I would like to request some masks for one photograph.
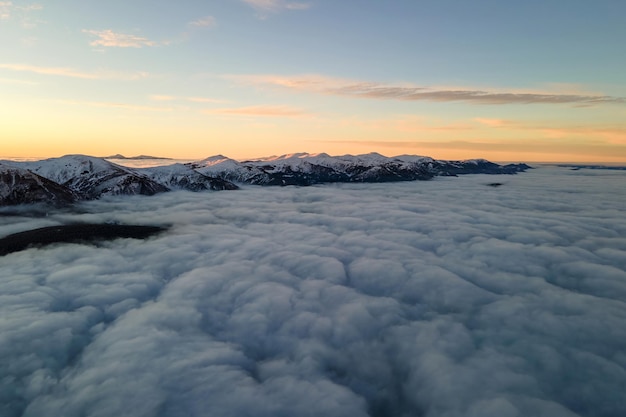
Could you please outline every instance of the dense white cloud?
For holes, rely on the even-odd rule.
[[[169,193],[148,198],[136,197],[87,202],[74,212],[48,213],[46,217],[0,216],[0,235],[67,221],[139,223],[172,226],[167,233],[145,241],[121,240],[91,246],[67,245],[28,250],[0,257],[0,415],[9,417],[51,415],[68,416],[309,416],[620,416],[626,413],[622,397],[626,378],[626,217],[624,213],[624,172],[541,168],[524,174],[502,177],[473,176],[394,184],[353,184],[277,188],[245,187],[239,191],[216,193]],[[497,188],[485,186],[494,180],[505,184]]]

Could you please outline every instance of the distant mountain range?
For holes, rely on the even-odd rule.
[[[198,172],[206,175],[240,183],[263,185],[309,185],[321,183],[344,182],[370,182],[374,183],[399,181],[428,180],[436,176],[453,176],[465,174],[513,174],[530,169],[528,165],[520,164],[499,165],[483,159],[477,159],[461,161],[444,161],[422,156],[406,155],[388,157],[375,153],[359,155],[330,156],[324,153],[317,154],[297,153],[240,162],[221,155],[214,156],[197,162],[185,164]]]
[[[114,155],[102,157],[102,159],[107,159],[128,160],[171,160],[172,158],[163,157],[159,157],[147,155],[141,155],[129,157],[127,157],[121,154],[116,154]]]
[[[570,169],[573,170],[589,169],[596,170],[617,170],[621,171],[626,170],[626,166],[612,165],[608,165],[586,164],[559,164],[558,167],[572,168]]]
[[[299,153],[246,161],[238,161],[219,155],[188,164],[175,164],[146,168],[130,168],[107,161],[114,157],[100,158],[83,155],[70,155],[38,161],[21,162],[11,161],[0,161],[0,206],[41,202],[61,205],[81,200],[89,200],[111,195],[151,195],[172,190],[202,191],[207,190],[234,190],[239,187],[233,183],[260,185],[294,185],[305,186],[322,183],[349,182],[380,182],[428,180],[436,176],[453,176],[465,174],[515,174],[531,168],[525,164],[500,165],[481,159],[461,161],[445,161],[419,156],[404,155],[390,158],[374,153],[359,155],[330,156],[326,154],[313,154]]]
[[[58,158],[26,162],[0,161],[0,205],[24,204],[41,202],[59,205],[80,200],[89,200],[111,195],[152,195],[176,189],[184,189],[193,191],[210,190],[231,190],[239,188],[228,181],[203,175],[184,165],[176,164],[154,168],[134,169],[118,165],[101,158],[82,155],[69,155]]]

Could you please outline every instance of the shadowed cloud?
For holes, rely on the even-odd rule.
[[[327,92],[331,94],[380,99],[392,99],[414,101],[424,100],[441,102],[464,101],[479,104],[583,104],[626,103],[625,99],[620,97],[583,95],[528,93],[504,93],[473,90],[435,90],[419,87],[393,87],[371,83],[363,83],[328,89]]]
[[[513,92],[487,91],[476,89],[439,89],[435,87],[407,86],[401,86],[370,82],[361,82],[318,76],[289,77],[264,75],[250,75],[248,76],[226,76],[232,79],[251,84],[272,85],[294,90],[341,96],[374,99],[413,101],[456,102],[466,102],[476,104],[564,104],[581,105],[622,104],[626,103],[626,98],[603,95],[585,94],[566,94],[542,92]]]

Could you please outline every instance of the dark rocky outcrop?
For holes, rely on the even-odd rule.
[[[68,188],[47,179],[27,170],[0,164],[0,206],[40,203],[44,203],[56,206],[62,206],[75,202],[78,197],[73,191]]]
[[[0,255],[5,255],[14,252],[24,250],[30,247],[39,247],[56,243],[78,243],[93,242],[123,238],[143,239],[167,230],[163,227],[153,226],[127,225],[111,224],[74,224],[72,225],[62,225],[46,227],[12,234],[0,239]]]

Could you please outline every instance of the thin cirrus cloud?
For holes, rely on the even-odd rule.
[[[276,86],[292,90],[329,95],[384,100],[446,102],[465,102],[473,104],[495,105],[500,104],[568,104],[589,106],[603,104],[626,104],[626,98],[613,96],[594,94],[564,94],[548,92],[521,92],[491,91],[469,88],[446,89],[408,85],[397,85],[341,79],[319,76],[290,77],[266,75],[251,75],[247,76],[225,76],[236,81],[251,84]]]
[[[135,35],[115,32],[111,30],[86,30],[85,28],[82,32],[98,38],[90,42],[91,46],[115,47],[126,48],[136,48],[151,47],[159,45],[159,42],[153,41],[147,38]]]
[[[140,71],[131,73],[126,73],[111,71],[106,71],[88,72],[66,67],[51,67],[26,64],[0,64],[0,69],[5,69],[20,72],[25,72],[45,75],[60,76],[74,78],[94,80],[106,79],[123,80],[130,81],[149,77],[149,73]]]
[[[308,3],[297,2],[293,2],[282,0],[241,0],[245,3],[260,11],[267,12],[277,12],[283,10],[305,10],[310,8],[312,6]]]
[[[474,118],[473,120],[479,123],[479,124],[491,127],[509,127],[515,124],[515,122],[508,120],[499,119],[487,118]]]
[[[192,21],[188,23],[188,26],[198,28],[212,28],[216,26],[217,24],[217,20],[212,16],[206,16]]]
[[[12,2],[2,1],[0,3],[0,20],[8,20],[11,18],[12,6]]]
[[[0,83],[6,84],[25,85],[37,85],[37,83],[36,82],[24,80],[7,78],[0,78]]]
[[[607,96],[571,95],[567,94],[521,93],[504,93],[474,90],[434,90],[422,87],[399,87],[389,86],[373,83],[363,83],[344,86],[334,90],[328,90],[333,94],[368,98],[379,99],[393,99],[411,101],[424,101],[447,102],[462,101],[480,104],[587,104],[620,103],[626,102],[624,98]]]
[[[581,136],[603,138],[605,142],[614,143],[626,143],[626,125],[593,126],[582,126],[578,125],[568,126],[556,126],[549,123],[537,124],[530,124],[503,119],[481,118],[472,119],[479,124],[492,128],[503,129],[510,129],[541,132],[545,136],[550,137]]]
[[[623,145],[611,143],[602,143],[598,142],[588,143],[577,143],[568,138],[555,138],[550,141],[534,137],[524,139],[505,142],[463,140],[441,141],[380,141],[352,140],[332,141],[332,143],[339,143],[371,147],[375,146],[391,149],[405,149],[410,148],[433,151],[449,150],[479,152],[504,152],[528,155],[530,154],[557,155],[561,156],[568,153],[584,153],[587,158],[596,158],[604,160],[612,157],[619,158],[626,157],[626,152]],[[317,141],[323,143],[327,141]]]
[[[107,108],[127,110],[138,111],[161,112],[168,112],[174,109],[170,107],[161,107],[151,106],[137,105],[125,103],[107,102],[88,101],[76,100],[59,100],[58,103],[62,104],[71,105],[88,106],[92,107]]]
[[[216,115],[239,116],[262,117],[303,117],[308,115],[307,113],[299,109],[287,106],[273,106],[253,106],[230,108],[222,108],[206,110],[203,112],[206,114]]]
[[[0,1],[0,21],[4,20],[8,20],[14,17],[15,11],[23,17],[30,12],[42,10],[43,6],[39,4],[33,4],[21,6],[17,5],[10,1]],[[33,24],[29,22],[30,25],[34,25]]]
[[[150,94],[149,99],[153,101],[185,101],[197,103],[222,103],[226,101],[217,99],[205,97],[182,97],[166,95],[160,95],[156,94],[151,96]]]

